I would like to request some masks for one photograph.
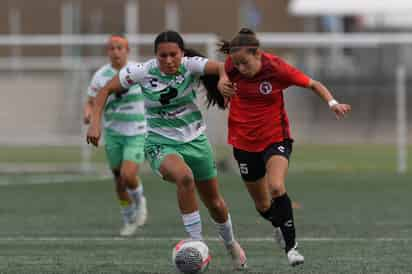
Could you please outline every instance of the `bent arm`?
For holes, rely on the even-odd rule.
[[[208,60],[208,61],[205,66],[204,70],[204,74],[208,74],[219,75],[220,79],[222,77],[224,77],[228,78],[224,68],[224,64],[221,62],[212,60]]]
[[[218,89],[222,95],[225,99],[223,100],[227,101],[231,96],[235,95],[235,87],[231,81],[230,80],[225,70],[224,63],[216,61],[210,60],[206,63],[204,73],[206,74],[210,74],[219,75]]]
[[[335,114],[337,119],[343,118],[347,113],[351,111],[351,106],[347,104],[342,104],[335,100],[332,94],[327,87],[322,84],[321,82],[314,80],[310,79],[308,87],[309,88],[322,98],[325,102],[327,102],[329,107]]]
[[[334,100],[333,96],[327,87],[322,84],[321,82],[311,79],[309,82],[308,88],[309,88],[320,97],[327,103],[328,103],[333,100]]]
[[[108,97],[111,93],[120,93],[123,89],[120,83],[119,77],[117,74],[113,79],[108,82],[98,93],[95,99],[94,100],[94,105],[92,115],[92,123],[100,125],[101,121],[101,118],[104,107]]]

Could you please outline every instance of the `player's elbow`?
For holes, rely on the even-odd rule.
[[[312,79],[311,79],[309,83],[308,87],[312,89],[315,89],[321,86],[322,85],[320,81]]]

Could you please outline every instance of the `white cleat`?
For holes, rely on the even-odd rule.
[[[297,249],[297,242],[294,247],[287,252],[287,255],[289,263],[292,266],[296,266],[304,263],[304,256],[299,253]]]
[[[134,218],[134,222],[126,222],[120,231],[120,236],[124,237],[128,237],[133,236],[136,232],[138,228],[138,224],[136,220],[136,218]]]
[[[237,241],[234,241],[233,243],[227,246],[226,247],[231,257],[233,265],[235,270],[242,270],[247,269],[247,259],[245,253],[243,249]]]
[[[136,209],[136,221],[138,227],[142,226],[146,223],[147,219],[147,211],[146,198],[143,196],[141,199],[139,204],[137,208]]]
[[[273,230],[273,236],[275,241],[278,245],[280,249],[285,250],[286,245],[284,240],[283,235],[279,227],[275,227]]]

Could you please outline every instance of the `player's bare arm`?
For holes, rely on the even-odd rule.
[[[220,62],[209,60],[206,65],[205,68],[205,74],[212,74],[219,75],[218,89],[224,97],[229,98],[235,94],[235,90],[234,87],[226,73],[224,67],[224,63]]]
[[[94,97],[90,96],[88,96],[88,98],[84,106],[83,111],[83,120],[84,124],[88,124],[91,122],[91,118],[93,110],[94,102]]]
[[[98,93],[94,101],[94,105],[92,115],[92,121],[87,133],[87,144],[92,144],[97,147],[101,134],[101,119],[103,110],[108,97],[111,93],[116,92],[122,92],[122,87],[120,83],[119,76],[117,75],[104,86]]]
[[[324,101],[328,103],[329,107],[335,114],[337,119],[345,118],[344,117],[345,115],[351,111],[351,106],[348,104],[340,103],[336,100],[334,98],[331,93],[326,86],[324,86],[321,82],[311,79],[309,83],[308,88],[309,88],[321,97]]]

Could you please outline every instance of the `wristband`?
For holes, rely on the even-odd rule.
[[[338,104],[340,104],[334,99],[332,99],[328,101],[328,104],[330,108]]]

